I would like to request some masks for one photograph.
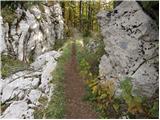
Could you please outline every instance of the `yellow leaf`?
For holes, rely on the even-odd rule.
[[[92,92],[94,95],[97,91],[97,86],[93,86],[95,87],[92,87]]]
[[[98,81],[95,81],[89,85],[89,87],[93,87],[97,85],[98,83]]]
[[[132,113],[133,114],[139,113],[143,113],[143,110],[141,104],[136,102],[137,101],[132,101],[128,106],[128,111]]]
[[[105,93],[101,95],[100,98],[101,99],[105,99],[107,97],[107,93],[106,95]]]

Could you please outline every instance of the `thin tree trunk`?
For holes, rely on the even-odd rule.
[[[80,24],[79,22],[80,27],[79,25],[80,32],[82,28],[82,1],[80,0],[79,5],[79,18]]]
[[[90,31],[91,23],[90,25],[91,21],[91,4],[89,0],[88,7],[88,31]]]

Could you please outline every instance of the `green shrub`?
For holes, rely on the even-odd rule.
[[[86,80],[86,87],[87,93],[85,97],[85,100],[87,100],[94,104],[93,105],[96,111],[99,112],[100,116],[100,118],[103,117],[101,118],[106,118],[108,113],[107,112],[109,108],[111,108],[117,111],[118,111],[119,107],[119,106],[120,105],[115,102],[113,102],[114,98],[113,100],[115,90],[115,86],[114,81],[110,80],[106,80],[106,82],[105,83],[101,83],[97,80],[96,79],[92,80]]]
[[[14,73],[28,68],[29,65],[10,56],[4,55],[1,56],[2,65],[1,70],[1,74],[3,78],[7,77],[12,74]]]
[[[122,91],[122,96],[126,103],[127,103],[128,107],[128,111],[133,114],[139,113],[143,113],[142,104],[142,98],[139,96],[133,96],[132,93],[132,84],[130,78],[126,78],[123,82],[122,80],[120,84]]]
[[[6,7],[2,9],[1,14],[4,20],[4,22],[6,22],[10,24],[13,22],[16,17],[16,15],[14,9],[11,8],[11,6],[6,6]]]
[[[20,4],[27,10],[28,9],[29,9],[34,5],[38,5],[40,10],[43,12],[44,12],[44,9],[42,3],[44,3],[44,1],[22,1],[24,2],[20,1],[3,1],[2,4],[1,14],[5,22],[9,23],[10,24],[13,22],[16,17],[16,15],[15,11],[19,3]]]
[[[54,95],[51,97],[53,97],[50,102],[49,105],[45,111],[45,117],[48,119],[53,119],[57,118],[59,119],[64,117],[64,103],[65,99],[64,98],[64,94],[63,85],[59,83],[55,90]]]
[[[149,110],[150,114],[152,118],[158,118],[159,116],[159,102],[157,101],[156,100],[153,104],[152,108]]]
[[[46,106],[48,101],[48,98],[47,97],[43,97],[41,96],[38,101],[40,101],[38,102],[42,104],[42,106],[36,108],[33,114],[34,114],[34,118],[39,119],[46,117],[45,116],[44,112],[45,110],[44,106]]]
[[[114,93],[114,87],[113,83],[111,86],[110,81],[104,85],[100,84],[98,80],[97,81],[98,73],[98,65],[101,57],[104,53],[104,49],[103,42],[98,39],[97,40],[97,41],[93,39],[90,39],[90,37],[85,37],[83,41],[82,40],[78,40],[76,41],[77,53],[77,61],[79,64],[78,69],[79,67],[80,75],[85,79],[86,87],[86,95],[84,96],[84,100],[90,101],[90,102],[93,106],[94,109],[101,114],[100,117],[105,118],[106,118],[106,110],[108,106],[108,105],[111,101],[110,100],[112,97]],[[95,50],[94,53],[92,50],[88,49],[88,46],[87,46],[90,42],[94,42],[99,44]]]
[[[57,50],[63,47],[63,46],[66,41],[65,39],[60,39],[56,40],[54,45],[53,48],[55,50]]]
[[[44,10],[41,6],[43,2],[44,4],[44,1],[25,1],[23,4],[23,5],[26,10],[31,8],[33,5],[37,5],[40,6],[40,11],[41,9],[43,13],[44,11]]]
[[[98,34],[97,35],[93,35],[93,39],[92,37],[85,37],[83,41],[84,43],[84,49],[83,47],[84,51],[83,49],[84,52],[83,59],[84,57],[89,64],[90,66],[90,70],[93,74],[94,73],[95,76],[98,76],[99,68],[99,63],[101,58],[105,52],[104,47],[105,47],[101,36]],[[90,50],[90,48],[88,48],[88,46],[90,43],[93,43],[98,46],[93,50]]]

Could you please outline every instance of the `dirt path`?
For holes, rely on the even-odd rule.
[[[65,67],[65,73],[64,88],[66,100],[65,109],[65,118],[70,119],[82,118],[81,119],[97,118],[97,116],[96,114],[88,103],[82,100],[85,94],[85,89],[84,82],[79,75],[77,68],[76,54],[76,50],[75,43],[73,43],[72,46],[72,52],[71,57],[68,63]]]

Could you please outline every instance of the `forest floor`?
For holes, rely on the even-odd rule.
[[[64,118],[76,119],[77,118],[86,119],[88,118],[93,119],[97,118],[97,115],[92,108],[92,106],[90,104],[83,100],[83,99],[85,95],[85,85],[84,81],[80,75],[79,74],[77,62],[76,57],[76,46],[74,42],[72,45],[71,52],[71,56],[69,60],[65,66],[65,73],[64,88],[66,101],[65,108],[65,114]]]

